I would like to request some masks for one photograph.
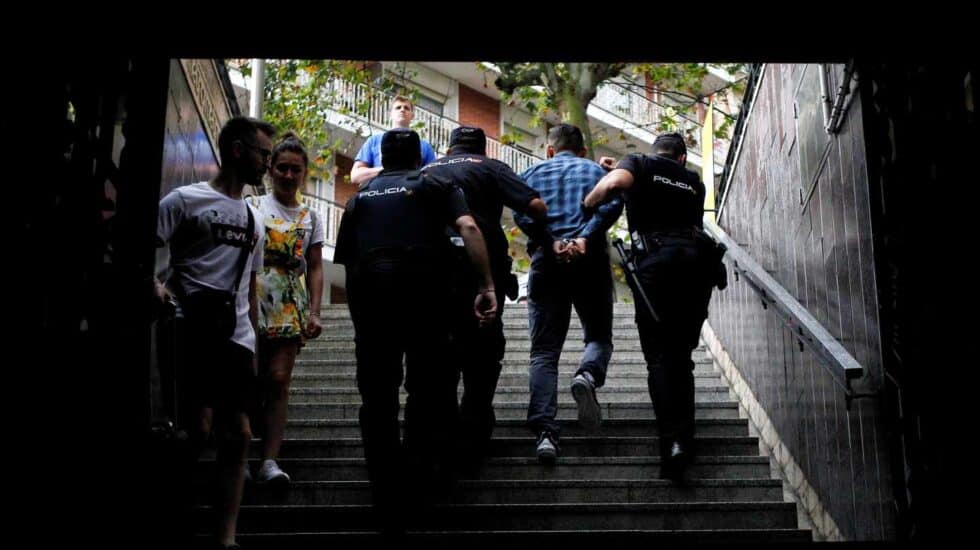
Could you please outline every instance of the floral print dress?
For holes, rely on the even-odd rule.
[[[263,270],[257,274],[257,296],[259,308],[258,320],[260,336],[270,339],[303,339],[304,330],[309,313],[309,296],[306,280],[307,263],[303,253],[305,232],[302,223],[304,218],[310,215],[309,208],[303,205],[294,221],[265,215],[264,223],[266,234]]]

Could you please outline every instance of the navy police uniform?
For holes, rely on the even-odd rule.
[[[355,331],[356,377],[361,398],[360,425],[375,505],[380,509],[398,504],[408,487],[405,481],[414,480],[424,484],[446,459],[440,455],[449,448],[448,440],[457,415],[455,374],[447,354],[450,338],[448,280],[452,255],[445,231],[446,227],[468,211],[461,191],[449,181],[414,170],[389,170],[389,166],[406,166],[400,159],[404,151],[419,153],[418,135],[406,129],[387,132],[382,139],[383,171],[356,194],[347,205],[340,227],[334,261],[346,266],[348,302]],[[406,402],[404,444],[400,440],[398,415],[403,356],[405,361]]]
[[[641,299],[635,299],[636,322],[648,371],[648,386],[659,427],[660,452],[665,464],[664,477],[672,477],[676,472],[668,471],[670,467],[684,467],[673,459],[690,462],[694,452],[695,408],[694,364],[690,356],[698,343],[701,326],[706,318],[713,280],[708,263],[710,259],[704,248],[702,223],[705,188],[698,175],[669,157],[634,154],[622,159],[616,168],[630,171],[635,181],[624,195],[638,277],[659,319],[655,320]]]
[[[502,319],[505,293],[516,299],[517,281],[511,271],[512,260],[508,252],[508,242],[500,225],[504,205],[523,213],[532,200],[539,197],[539,193],[531,188],[505,164],[485,156],[486,140],[483,129],[464,126],[453,130],[450,139],[450,154],[427,165],[423,172],[453,181],[464,193],[466,202],[486,241],[498,307],[497,314],[489,326],[480,327],[472,311],[473,297],[478,292],[479,280],[462,247],[458,246],[453,274],[452,309],[452,355],[463,380],[464,391],[460,406],[459,446],[470,465],[486,452],[495,422],[493,401],[505,348]],[[460,244],[454,230],[450,230],[450,236]],[[542,234],[538,239],[545,241],[546,237]]]

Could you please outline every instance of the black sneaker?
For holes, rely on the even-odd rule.
[[[684,484],[684,472],[690,461],[690,454],[681,443],[675,441],[672,445],[668,456],[664,459],[661,471],[661,478],[670,480],[677,484]]]
[[[596,397],[594,380],[590,373],[584,372],[575,376],[571,384],[571,393],[577,404],[579,423],[588,431],[595,431],[599,428],[601,421],[601,411]]]
[[[559,450],[557,442],[557,437],[550,430],[545,430],[539,435],[536,446],[536,454],[539,462],[546,464],[554,464]]]

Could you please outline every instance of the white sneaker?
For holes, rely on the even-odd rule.
[[[601,422],[601,411],[595,393],[595,385],[592,376],[587,372],[576,375],[571,384],[571,392],[577,404],[578,412],[578,419],[581,425],[587,430],[592,431],[597,430]]]
[[[555,462],[558,452],[557,444],[553,435],[551,432],[546,430],[542,432],[539,436],[536,448],[536,454],[539,461],[548,464],[552,464]]]
[[[257,481],[262,484],[279,485],[287,485],[290,481],[290,477],[280,469],[274,458],[263,461],[257,475]]]

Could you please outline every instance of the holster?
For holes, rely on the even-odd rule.
[[[721,291],[727,287],[727,269],[723,261],[727,248],[724,244],[717,241],[709,234],[701,228],[694,228],[694,234],[696,242],[698,243],[699,253],[704,255],[705,270],[710,282]]]
[[[722,259],[727,250],[725,245],[717,241],[709,234],[701,228],[694,227],[687,229],[641,233],[636,231],[632,232],[633,248],[639,253],[648,253],[655,252],[664,246],[692,246],[696,248],[703,275],[709,284],[721,290],[727,287],[727,269]]]

